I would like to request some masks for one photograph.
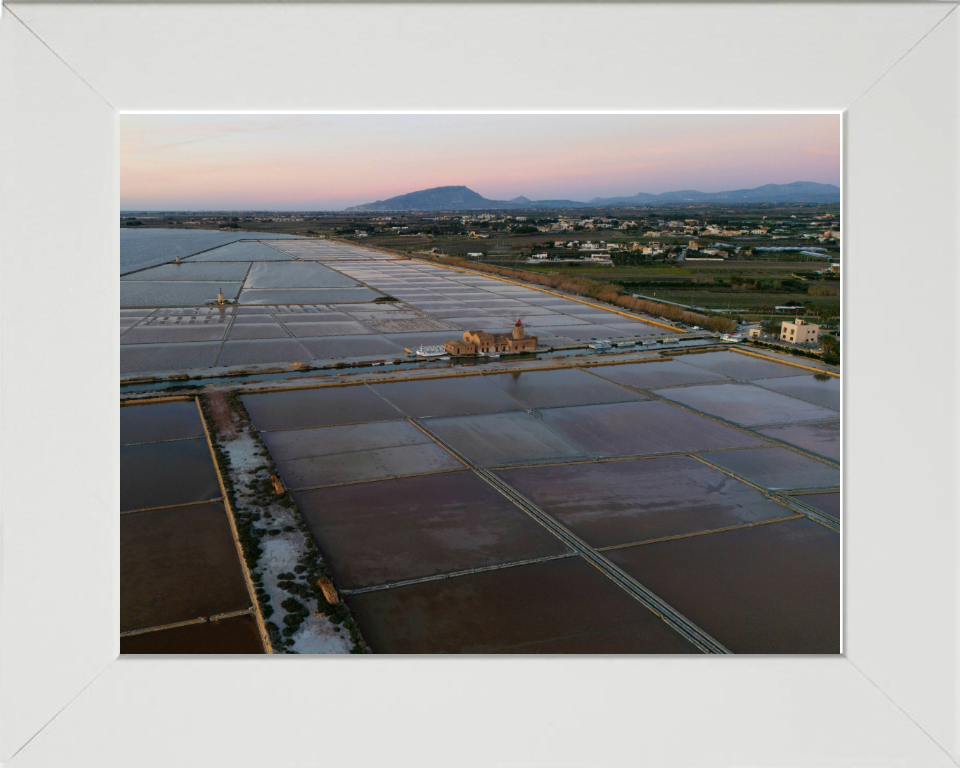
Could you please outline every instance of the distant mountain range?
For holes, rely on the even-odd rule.
[[[590,201],[558,200],[531,200],[522,196],[506,201],[487,199],[465,186],[447,186],[423,190],[348,208],[349,212],[445,211],[538,209],[551,208],[591,208],[595,207],[689,203],[835,203],[840,201],[840,188],[834,185],[811,182],[796,182],[782,185],[770,184],[755,188],[709,193],[687,190],[654,194],[640,192],[633,196],[602,198],[594,198]]]

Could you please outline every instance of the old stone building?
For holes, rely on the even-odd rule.
[[[454,340],[448,341],[444,344],[444,348],[447,353],[455,356],[459,356],[476,354],[476,346],[473,342],[467,341],[465,338],[461,340]]]
[[[526,334],[521,321],[519,319],[515,325],[510,336],[506,338],[509,350],[508,351],[514,352],[535,351],[537,344],[537,337]]]
[[[446,342],[444,346],[446,352],[453,355],[490,354],[506,354],[536,350],[537,342],[537,337],[526,334],[521,321],[518,320],[510,334],[494,334],[480,330],[465,331],[462,340],[454,340]]]

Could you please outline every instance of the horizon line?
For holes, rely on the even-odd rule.
[[[383,202],[388,200],[436,190],[462,188],[484,197],[464,183],[424,188],[369,202],[335,208],[145,208],[121,208],[119,213],[214,213],[223,212],[246,213],[295,212],[312,213],[341,213],[346,212],[369,213],[388,213],[392,211],[351,211],[350,209]],[[693,188],[670,190],[662,193],[636,192],[632,194],[610,195],[607,199],[596,196],[587,201],[564,198],[546,198],[532,200],[523,195],[507,200],[485,199],[492,203],[510,203],[522,196],[532,207],[537,203],[564,201],[587,207],[596,200],[626,198],[644,194],[658,196],[683,192],[695,192],[701,194],[721,194],[727,192],[738,192],[754,190],[769,186],[790,186],[796,184],[814,184],[836,188],[842,194],[842,188],[839,184],[798,180],[784,183],[770,182],[753,187],[745,187],[707,192]],[[646,201],[633,204],[625,203],[598,203],[596,207],[606,207],[620,205],[627,207],[647,207],[659,205],[772,205],[789,203],[734,201]],[[433,212],[451,212],[461,210],[488,210],[483,208],[465,208],[433,209],[426,208],[395,211],[409,213],[418,211]],[[792,201],[792,204],[834,204],[834,202]],[[514,208],[506,209],[491,206],[489,210],[523,210]],[[562,210],[562,205],[550,207]]]

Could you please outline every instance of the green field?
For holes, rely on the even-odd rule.
[[[752,312],[773,311],[775,306],[783,306],[791,302],[803,304],[811,301],[826,307],[838,309],[840,304],[839,296],[811,296],[806,293],[741,292],[698,290],[691,288],[644,290],[627,286],[628,291],[663,300],[713,309],[741,309]]]
[[[609,279],[626,280],[651,275],[694,275],[697,270],[666,265],[657,265],[629,267],[616,267],[592,265],[591,266],[560,263],[549,265],[523,264],[514,268],[533,272],[558,274],[562,273],[574,276],[580,275],[589,276],[595,279]]]

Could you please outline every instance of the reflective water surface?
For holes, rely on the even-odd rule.
[[[273,430],[400,419],[404,415],[366,386],[348,386],[299,390],[242,396],[242,401],[255,425],[261,430]]]
[[[592,546],[601,547],[640,541],[789,516],[792,511],[766,497],[762,492],[692,458],[685,457],[664,458],[501,470],[496,473],[514,488],[561,522]]]
[[[478,376],[452,378],[373,385],[375,391],[398,408],[413,417],[448,416],[521,410],[521,406],[492,383]]]
[[[541,411],[544,421],[592,453],[598,456],[632,455],[738,447],[762,444],[763,440],[738,431],[659,401],[641,402],[551,409]]]
[[[705,413],[742,425],[748,426],[834,418],[837,412],[804,401],[751,385],[722,383],[657,390],[655,394]]]
[[[705,453],[704,458],[760,486],[771,490],[832,487],[840,485],[840,469],[812,458],[807,457],[785,448],[772,447],[768,448]]]
[[[356,588],[563,553],[567,548],[554,536],[470,471],[463,471],[296,492],[295,499],[321,551],[345,588]]]
[[[493,466],[519,463],[576,458],[587,458],[588,454],[546,426],[543,421],[530,414],[522,412],[506,412],[508,413],[428,419],[423,421],[424,426],[457,451],[478,466]]]
[[[203,438],[149,444],[123,445],[120,450],[121,472],[121,510],[131,510],[173,505],[220,498],[221,490],[207,442]]]
[[[606,556],[736,653],[837,654],[840,650],[840,536],[805,517],[793,520],[608,551]]]
[[[640,653],[678,654],[699,652],[659,618],[604,577],[596,568],[579,558],[573,557],[350,596],[346,599],[364,635],[376,653]]]
[[[509,373],[487,376],[487,378],[511,396],[529,408],[546,408],[577,405],[644,400],[645,396],[578,369],[563,369],[554,371]]]
[[[829,377],[822,374],[812,374],[804,376],[800,376],[778,379],[765,379],[752,382],[760,386],[839,411],[841,395],[841,382],[839,378]]]
[[[242,615],[221,620],[134,635],[121,638],[120,647],[121,654],[264,654],[263,647],[256,621],[251,615]]]
[[[120,407],[120,445],[204,437],[205,433],[196,401],[187,401]]]
[[[346,483],[463,468],[461,462],[414,425],[404,420],[262,433],[262,437],[277,465],[284,483],[291,489],[338,483]]]
[[[121,560],[121,632],[158,626],[248,608],[250,601],[225,508],[220,502],[167,509],[123,514],[120,518]]]

